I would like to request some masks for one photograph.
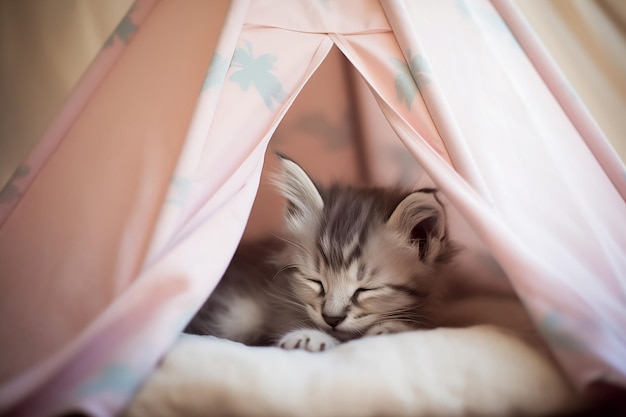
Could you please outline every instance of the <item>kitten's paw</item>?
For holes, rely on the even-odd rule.
[[[313,329],[299,329],[291,332],[282,337],[278,343],[278,346],[284,349],[290,350],[297,349],[306,350],[310,352],[317,352],[327,350],[335,347],[341,343],[338,340],[327,334],[321,331]]]
[[[412,328],[402,323],[398,322],[389,322],[377,324],[371,327],[366,331],[365,336],[371,336],[389,334],[393,334],[411,330],[413,330]]]

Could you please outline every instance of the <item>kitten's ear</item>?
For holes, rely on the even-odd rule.
[[[281,154],[277,154],[281,162],[281,173],[273,179],[283,196],[287,199],[287,222],[293,222],[309,218],[316,215],[322,211],[324,203],[319,191],[311,179],[299,165]]]
[[[443,259],[450,248],[447,241],[445,212],[443,207],[432,190],[413,192],[403,199],[394,210],[387,223],[404,237],[413,245],[417,247],[420,259],[427,263],[435,262]]]

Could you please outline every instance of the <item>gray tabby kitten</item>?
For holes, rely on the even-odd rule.
[[[276,182],[288,203],[285,219],[285,231],[281,238],[241,245],[220,284],[185,330],[190,333],[213,335],[251,345],[277,345],[286,349],[304,349],[310,351],[323,351],[346,341],[364,336],[399,332],[432,326],[431,312],[442,286],[441,271],[457,252],[456,245],[447,238],[444,208],[433,190],[428,189],[412,192],[393,189],[334,186],[328,189],[318,188],[299,165],[281,155],[282,174]]]

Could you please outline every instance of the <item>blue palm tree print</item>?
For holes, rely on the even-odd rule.
[[[469,2],[466,0],[456,0],[455,3],[458,10],[467,17],[471,17],[475,14],[475,18],[480,19],[495,29],[505,31],[509,31],[508,27],[501,17],[493,8],[474,2]]]
[[[251,44],[248,42],[245,48],[237,48],[232,59],[231,67],[240,69],[231,75],[229,79],[234,82],[238,83],[243,91],[247,91],[251,84],[253,85],[261,96],[265,104],[270,111],[274,111],[274,102],[279,103],[285,100],[286,94],[279,80],[271,71],[276,69],[275,64],[277,60],[277,56],[269,53],[255,57],[253,53]]]
[[[20,190],[16,184],[20,180],[26,177],[30,171],[29,167],[25,165],[21,165],[14,172],[9,180],[4,187],[5,188],[0,189],[0,204],[6,203],[10,203],[14,202],[20,198],[21,196]]]
[[[207,74],[202,86],[202,91],[212,87],[215,85],[220,84],[223,79],[224,79],[228,69],[229,64],[227,60],[222,57],[219,53],[215,52],[212,57]]]
[[[403,59],[392,57],[391,60],[396,68],[395,86],[398,100],[405,103],[408,109],[410,109],[417,92],[430,82],[429,73],[431,72],[429,64],[422,55],[413,56],[409,50],[409,59],[408,63]]]
[[[574,351],[579,351],[585,348],[582,342],[576,338],[574,334],[565,327],[565,318],[560,314],[553,310],[550,310],[538,324],[538,328],[542,335],[551,345],[565,350]]]
[[[128,44],[128,43],[136,31],[138,27],[132,20],[130,16],[134,10],[134,5],[130,9],[120,22],[114,31],[107,40],[104,45],[105,48],[112,46],[115,38],[119,38],[124,44]]]
[[[77,389],[80,395],[88,395],[101,394],[107,392],[132,392],[136,387],[140,381],[140,374],[135,372],[128,365],[117,363],[110,365],[91,380]]]

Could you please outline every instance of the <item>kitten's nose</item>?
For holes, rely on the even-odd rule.
[[[325,322],[333,328],[340,324],[346,317],[346,315],[338,316],[329,316],[325,314],[321,314]]]

